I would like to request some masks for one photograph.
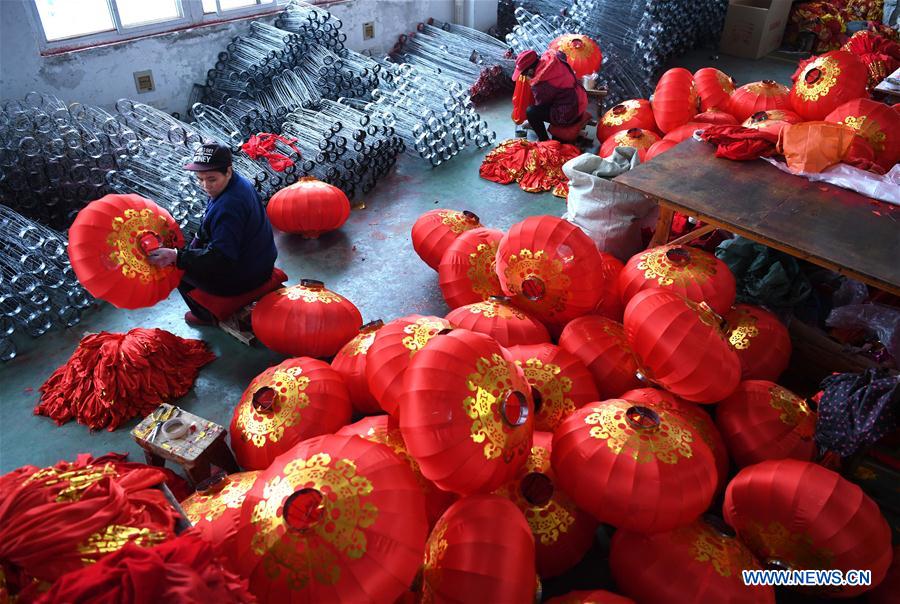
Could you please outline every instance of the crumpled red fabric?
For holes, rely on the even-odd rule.
[[[511,119],[517,124],[521,124],[527,120],[527,108],[534,103],[534,97],[531,88],[530,82],[527,76],[521,75],[515,84],[512,100],[513,108]]]
[[[274,171],[282,172],[288,167],[294,165],[294,161],[285,155],[275,151],[277,142],[279,141],[289,146],[301,157],[301,152],[293,143],[297,142],[297,139],[288,139],[282,136],[270,133],[260,133],[252,135],[242,146],[240,149],[252,159],[265,158]]]
[[[700,135],[702,139],[718,147],[714,156],[734,160],[751,160],[772,155],[775,153],[777,138],[774,134],[767,132],[735,125],[714,125],[705,129]]]
[[[214,360],[215,356],[201,340],[184,339],[161,329],[135,328],[124,334],[104,332],[84,337],[67,363],[56,370],[40,388],[41,400],[34,410],[35,414],[48,416],[60,425],[74,419],[94,430],[105,428],[111,431],[132,418],[149,414],[161,403],[179,398],[191,388],[201,367]]]
[[[539,192],[552,191],[557,197],[566,197],[568,190],[568,180],[562,171],[562,165],[582,153],[578,147],[554,140],[534,142],[523,139],[510,139],[502,142],[486,156],[480,168],[480,177],[501,184],[508,184],[516,180],[522,190],[529,192]]]
[[[190,530],[175,539],[151,548],[143,548],[128,544],[94,564],[61,576],[45,594],[36,601],[41,604],[60,602],[75,604],[207,604],[254,603],[256,599],[248,590],[247,581],[226,569],[210,544],[202,540],[196,531]]]

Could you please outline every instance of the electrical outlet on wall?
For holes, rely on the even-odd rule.
[[[363,39],[368,40],[374,38],[374,22],[367,22],[363,24]]]
[[[151,92],[155,90],[155,84],[153,79],[152,70],[147,70],[145,71],[133,72],[136,89],[139,94],[142,93]]]

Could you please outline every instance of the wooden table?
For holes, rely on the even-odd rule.
[[[673,215],[675,211],[699,218],[711,228],[721,228],[900,296],[900,213],[896,207],[826,183],[813,183],[804,178],[785,173],[761,160],[739,162],[715,157],[713,145],[690,139],[613,180],[657,199],[660,205],[660,215],[652,245],[660,245],[668,239]]]

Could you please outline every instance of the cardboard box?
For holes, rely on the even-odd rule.
[[[793,0],[731,0],[725,22],[720,43],[720,52],[739,57],[757,59],[775,50],[780,46]]]

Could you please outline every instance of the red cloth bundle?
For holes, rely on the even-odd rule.
[[[778,137],[769,132],[732,125],[725,125],[721,126],[711,126],[705,129],[700,136],[704,140],[717,146],[716,157],[737,160],[752,160],[761,157],[769,156],[774,154]]]
[[[515,124],[521,124],[527,120],[526,112],[528,107],[534,103],[534,98],[529,79],[525,76],[520,76],[518,80],[516,81],[512,99],[513,109],[511,117]]]
[[[202,341],[181,338],[164,330],[136,328],[125,334],[103,332],[86,336],[66,364],[58,368],[41,387],[41,401],[34,409],[35,414],[49,416],[60,425],[74,419],[94,430],[104,428],[111,431],[132,418],[146,415],[156,409],[160,403],[181,397],[190,389],[201,367],[214,360],[215,356]]]
[[[480,177],[501,184],[508,184],[516,180],[524,191],[531,192],[553,191],[554,195],[565,197],[568,191],[568,178],[562,173],[562,165],[582,153],[577,147],[554,140],[539,142],[533,142],[522,139],[511,139],[501,143],[485,157],[480,168]]]
[[[294,165],[294,161],[285,155],[275,151],[277,142],[281,142],[288,146],[296,152],[299,158],[302,152],[293,144],[297,139],[287,139],[279,135],[268,133],[260,133],[251,136],[241,147],[241,150],[252,159],[265,158],[274,171],[283,172],[286,168]]]

